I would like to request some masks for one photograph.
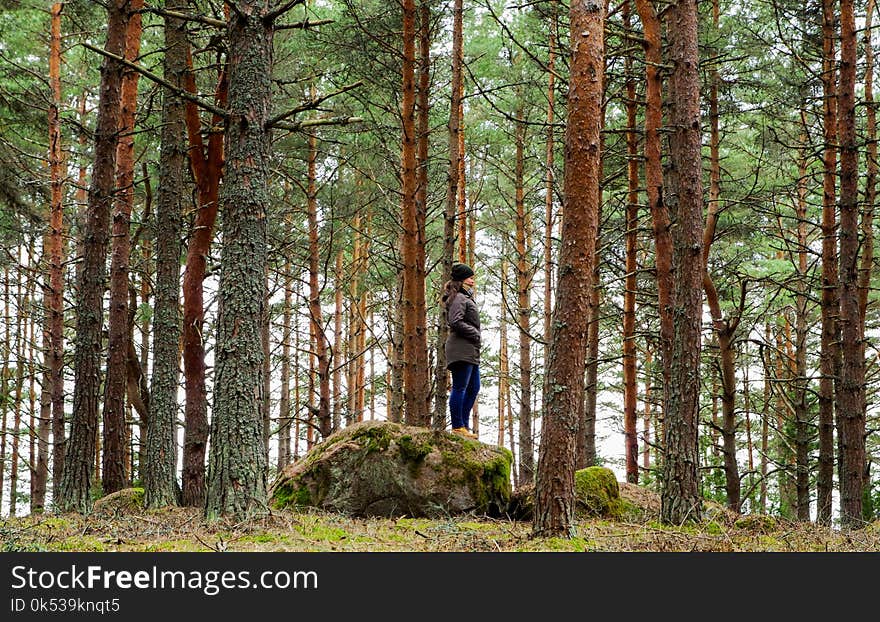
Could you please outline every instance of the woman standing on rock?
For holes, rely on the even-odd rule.
[[[479,438],[469,430],[470,415],[480,389],[480,374],[479,370],[481,338],[479,312],[473,297],[473,288],[475,284],[473,268],[465,264],[457,263],[452,266],[451,279],[445,285],[441,300],[446,316],[449,332],[445,345],[447,368],[451,372],[452,384],[449,399],[452,432],[467,438]]]

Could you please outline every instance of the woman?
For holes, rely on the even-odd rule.
[[[479,370],[481,338],[479,312],[473,297],[474,271],[469,265],[457,263],[452,266],[451,279],[445,285],[441,301],[445,310],[449,331],[445,346],[447,366],[452,375],[452,386],[449,398],[449,407],[453,432],[466,438],[479,438],[469,430],[470,414],[480,389],[480,375]]]

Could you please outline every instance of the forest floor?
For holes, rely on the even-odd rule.
[[[621,483],[621,496],[640,510],[625,520],[580,517],[577,521],[575,538],[532,538],[530,522],[461,516],[438,520],[403,518],[355,518],[318,510],[277,510],[243,524],[222,520],[208,523],[197,508],[169,508],[145,511],[129,501],[97,504],[91,515],[50,514],[0,519],[0,551],[157,552],[263,551],[280,552],[549,552],[880,552],[880,521],[856,530],[842,531],[809,523],[796,523],[765,515],[735,515],[714,504],[709,504],[701,523],[670,527],[659,522],[659,497],[646,489]]]

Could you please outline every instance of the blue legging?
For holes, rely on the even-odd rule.
[[[452,377],[452,386],[449,398],[449,406],[452,428],[469,428],[470,413],[480,390],[480,380],[479,365],[463,362],[456,362],[449,367]]]

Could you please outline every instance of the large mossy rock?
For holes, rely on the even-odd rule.
[[[105,512],[114,514],[135,513],[142,511],[144,507],[144,489],[141,487],[133,487],[120,490],[97,499],[94,503],[93,510],[96,512]]]
[[[578,509],[590,516],[613,518],[619,518],[624,510],[623,503],[620,496],[620,487],[614,472],[609,468],[598,466],[591,466],[575,472],[575,493]]]
[[[301,459],[282,470],[270,488],[270,502],[273,507],[310,506],[354,516],[417,517],[441,517],[470,513],[493,516],[504,516],[511,498],[510,471],[513,457],[510,451],[446,432],[383,421],[366,421],[349,426],[331,435]]]

